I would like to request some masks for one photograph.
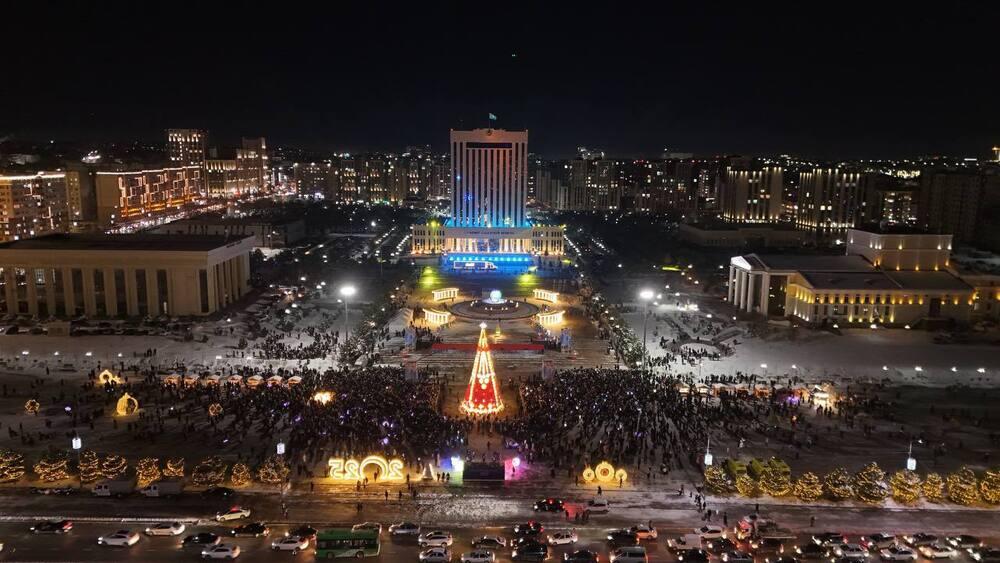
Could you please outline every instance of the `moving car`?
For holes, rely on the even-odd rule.
[[[391,536],[416,536],[420,534],[420,526],[410,522],[402,522],[390,525],[388,530]]]
[[[929,545],[935,543],[938,539],[936,535],[921,532],[919,533],[902,536],[905,543],[913,547],[917,547],[925,545]]]
[[[374,531],[379,534],[382,532],[382,524],[375,522],[364,522],[359,524],[355,524],[352,528],[353,531],[369,530]]]
[[[482,536],[472,541],[472,547],[478,549],[501,549],[506,547],[507,543],[505,538],[498,536]]]
[[[890,548],[897,543],[896,535],[885,533],[876,533],[866,536],[862,536],[859,541],[859,544],[870,550],[878,550]]]
[[[919,552],[925,557],[929,559],[940,559],[944,558],[951,559],[957,557],[959,552],[953,546],[940,542],[930,544],[919,547]]]
[[[639,543],[638,537],[631,530],[625,529],[616,529],[608,532],[607,541],[613,546],[633,546]]]
[[[228,498],[235,495],[235,491],[230,488],[218,486],[214,486],[202,491],[201,496],[204,498]]]
[[[641,546],[628,546],[615,549],[610,555],[610,563],[646,563],[648,559],[645,548]]]
[[[572,553],[564,554],[563,562],[570,563],[599,563],[599,555],[595,552],[588,550],[579,550]]]
[[[783,540],[775,538],[762,538],[749,541],[749,546],[755,555],[761,553],[772,553],[779,554],[784,553],[784,545]]]
[[[831,547],[838,544],[847,543],[847,537],[839,532],[823,532],[812,536],[812,541],[816,544],[825,547]]]
[[[653,540],[657,539],[658,535],[656,528],[648,525],[640,524],[631,527],[630,530],[636,535],[639,540]]]
[[[146,535],[153,536],[174,536],[182,534],[186,528],[185,524],[178,522],[161,522],[148,527],[144,530]]]
[[[139,533],[128,530],[119,530],[111,534],[98,537],[97,543],[101,545],[121,547],[129,547],[136,544],[140,538]]]
[[[547,540],[550,545],[565,545],[574,544],[578,541],[578,537],[575,531],[558,531],[548,535]]]
[[[833,552],[836,557],[852,560],[866,560],[870,555],[867,549],[866,549],[859,544],[845,543],[833,547]]]
[[[610,510],[610,504],[608,500],[599,496],[587,501],[587,509],[593,514],[607,514]]]
[[[971,548],[967,550],[970,558],[979,563],[996,563],[1000,562],[1000,549],[992,547],[980,547],[978,548]]]
[[[722,538],[726,537],[727,533],[724,527],[710,525],[706,525],[694,530],[694,533],[699,534],[703,540]]]
[[[418,545],[422,547],[450,547],[453,543],[453,538],[451,533],[444,531],[433,531],[422,534],[418,537]]]
[[[202,559],[235,559],[240,555],[241,551],[239,545],[218,544],[206,548],[202,550],[201,555]]]
[[[295,536],[312,541],[315,541],[318,530],[308,525],[302,525],[290,531],[285,535],[290,536]]]
[[[263,522],[254,522],[239,526],[231,530],[231,535],[235,537],[260,537],[269,535],[270,530]]]
[[[563,500],[554,498],[546,498],[535,502],[532,508],[536,511],[557,512],[563,512],[565,509]]]
[[[808,543],[800,546],[796,546],[794,550],[797,557],[804,560],[823,559],[828,559],[831,553],[829,549],[819,544],[813,543]]]
[[[36,534],[55,534],[68,533],[73,527],[72,521],[68,520],[61,520],[59,521],[47,521],[39,522],[30,527],[30,531]]]
[[[513,549],[511,555],[513,560],[518,561],[527,560],[538,561],[546,559],[548,555],[548,548],[545,544],[534,541],[526,541]]]
[[[452,556],[451,552],[446,548],[440,547],[436,547],[420,552],[418,561],[432,563],[450,563]]]
[[[224,512],[217,513],[215,518],[217,522],[222,522],[236,520],[244,518],[249,518],[251,514],[251,510],[237,505],[232,507]]]
[[[724,553],[721,557],[721,560],[725,563],[754,563],[753,556],[743,551],[736,550]]]
[[[959,549],[967,549],[971,548],[982,547],[984,544],[980,538],[974,536],[962,534],[964,535],[952,536],[946,538],[947,543]]]
[[[215,545],[220,543],[221,539],[217,534],[206,532],[202,532],[197,534],[186,536],[181,543],[181,547]]]
[[[310,544],[309,540],[300,536],[294,535],[289,535],[271,543],[272,550],[277,551],[289,551],[294,555],[308,548]]]
[[[677,561],[683,561],[687,563],[707,563],[710,558],[708,552],[702,549],[694,548],[679,552],[677,555]]]
[[[699,534],[685,534],[684,536],[674,539],[670,539],[667,541],[668,547],[671,551],[678,552],[686,549],[697,548],[701,548],[703,543]]]
[[[917,553],[912,549],[908,547],[900,545],[894,545],[879,551],[880,558],[884,561],[894,561],[898,562],[903,561],[915,561],[917,558]]]
[[[704,542],[704,548],[711,553],[716,554],[716,555],[736,550],[738,549],[737,544],[728,538],[715,538],[717,539],[709,540]]]
[[[764,561],[766,563],[799,563],[799,560],[797,558],[785,555],[781,555],[783,556],[769,557],[765,558]],[[836,563],[845,563],[838,560]]]
[[[533,520],[526,523],[513,525],[513,533],[519,537],[538,536],[545,528],[539,522]]]
[[[460,559],[460,563],[493,563],[495,560],[495,556],[493,551],[483,550],[475,550],[473,551],[461,554]]]

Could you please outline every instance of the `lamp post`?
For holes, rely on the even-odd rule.
[[[647,367],[647,328],[649,312],[649,305],[654,296],[654,292],[649,289],[643,289],[639,295],[640,299],[645,302],[643,330],[643,354],[642,369],[643,373],[646,373]]]
[[[77,462],[77,469],[78,475],[80,482],[80,490],[83,487],[82,476],[79,465],[80,463],[80,452],[82,448],[82,439],[78,435],[74,435],[71,441],[71,446],[76,454]]]
[[[281,456],[285,455],[286,447],[285,443],[281,441],[279,441],[276,445],[276,455]]]
[[[906,469],[910,471],[915,471],[917,464],[915,459],[912,454],[912,439],[909,444],[908,455],[906,462]]]
[[[705,456],[704,457],[704,466],[708,467],[713,465],[713,456],[710,451],[710,445],[711,439],[710,434],[708,437]]]
[[[356,294],[356,288],[352,285],[345,285],[340,288],[340,293],[344,300],[345,318],[344,326],[345,328],[345,338],[344,343],[346,344],[349,335],[348,304],[349,298]]]

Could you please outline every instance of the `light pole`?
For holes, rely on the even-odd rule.
[[[713,456],[710,451],[711,436],[709,434],[707,442],[706,451],[704,458],[704,466],[708,467],[713,465]]]
[[[74,435],[71,441],[71,448],[75,451],[77,459],[77,470],[80,481],[80,490],[83,486],[82,478],[82,474],[80,471],[80,452],[82,448],[82,439],[78,435]]]
[[[654,296],[654,292],[649,289],[643,289],[639,295],[640,299],[645,302],[643,330],[643,354],[642,369],[643,373],[646,373],[647,367],[647,328],[649,312],[649,304]]]
[[[340,293],[342,296],[344,301],[345,317],[344,328],[345,326],[345,336],[344,343],[346,344],[349,335],[348,306],[349,298],[356,294],[356,288],[352,285],[345,285],[340,288]]]
[[[915,471],[917,464],[915,459],[912,454],[912,447],[913,441],[912,443],[912,439],[909,444],[908,455],[906,462],[906,469],[910,471]]]

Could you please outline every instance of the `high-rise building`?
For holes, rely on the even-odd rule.
[[[782,201],[783,167],[772,165],[755,166],[757,165],[732,164],[726,167],[725,178],[720,187],[720,196],[722,217],[728,221],[735,222],[772,222],[780,219]]]
[[[452,221],[455,226],[498,226],[519,227],[526,224],[525,205],[527,197],[527,131],[509,131],[497,129],[477,129],[470,131],[451,130],[452,165],[454,187],[452,199]]]
[[[69,198],[72,191],[79,197],[79,175],[75,172],[54,171],[30,174],[0,175],[0,241],[20,240],[48,234],[69,232],[70,226]]]
[[[293,168],[293,178],[296,185],[297,192],[301,194],[320,194],[329,199],[337,199],[337,189],[336,172],[331,161],[326,162],[294,163]]]
[[[981,217],[981,210],[984,197],[992,197],[1000,192],[1000,176],[982,174],[974,172],[960,172],[945,170],[927,170],[922,173],[920,179],[920,200],[918,209],[919,225],[934,232],[953,234],[956,242],[971,242],[976,238],[977,226]]]
[[[171,166],[183,166],[194,165],[201,166],[206,157],[207,135],[204,131],[196,129],[168,129],[167,134],[167,152]]]
[[[845,234],[846,229],[859,226],[869,217],[867,185],[870,181],[868,175],[860,172],[835,168],[817,168],[800,173],[795,222],[799,228],[812,231],[819,237]]]
[[[184,205],[192,202],[203,195],[202,166],[198,165],[127,169],[118,171],[97,171],[95,186],[97,222],[100,229],[153,218],[175,212]]]
[[[257,138],[242,138],[240,147],[236,152],[237,167],[239,179],[239,194],[263,191],[267,187],[269,175],[269,160],[266,142],[262,136]]]

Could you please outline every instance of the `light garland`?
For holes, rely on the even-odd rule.
[[[163,470],[163,476],[168,477],[183,478],[185,474],[185,459],[182,457],[177,457],[175,458],[169,458],[166,463],[165,467]]]
[[[969,505],[974,504],[979,501],[979,485],[978,480],[974,472],[968,466],[964,466],[947,477],[947,496],[953,502],[963,505]]]
[[[68,470],[68,461],[65,455],[61,453],[50,453],[38,461],[33,467],[34,471],[42,481],[48,482],[52,482],[64,480],[70,477]]]
[[[0,450],[0,482],[14,482],[19,480],[25,475],[25,468],[23,455],[10,449]]]
[[[230,480],[231,485],[235,487],[243,487],[249,484],[251,480],[251,473],[249,467],[245,464],[240,462],[234,464],[231,469]]]
[[[921,492],[921,482],[920,478],[915,472],[907,470],[900,470],[893,474],[889,481],[893,499],[898,502],[906,504],[910,504],[915,502],[919,499]]]
[[[851,485],[851,477],[844,468],[837,468],[825,476],[824,481],[824,493],[832,500],[839,501],[848,499],[853,496],[853,491]]]
[[[854,476],[852,484],[854,493],[857,499],[870,504],[877,504],[882,502],[889,494],[889,489],[885,482],[886,474],[876,463],[872,462],[866,466]]]
[[[796,481],[793,490],[793,494],[801,500],[811,502],[819,499],[823,493],[823,486],[818,476],[811,472],[806,472],[799,477]]]
[[[161,478],[161,472],[158,459],[153,457],[147,457],[139,460],[136,465],[137,482],[139,487],[145,487]]]
[[[33,399],[29,399],[24,405],[24,409],[27,414],[37,415],[40,410],[40,404],[37,400]]]
[[[460,404],[461,411],[468,414],[479,415],[495,414],[503,410],[504,406],[499,390],[492,357],[486,333],[486,324],[482,323],[472,370],[465,397]]]
[[[715,494],[727,494],[732,493],[735,489],[735,485],[731,480],[726,472],[722,467],[713,465],[706,468],[704,474],[704,484],[708,490]]]
[[[593,469],[586,467],[582,475],[584,481],[589,483],[595,481],[604,483],[625,482],[628,478],[627,472],[621,468],[616,470],[613,465],[606,461],[602,461]]]
[[[313,395],[312,400],[317,403],[322,405],[326,405],[332,401],[334,397],[332,392],[328,391],[318,391]]]
[[[219,456],[212,456],[200,462],[192,471],[192,478],[195,483],[199,485],[212,486],[219,485],[224,481],[226,473],[227,466]]]
[[[217,403],[213,403],[208,406],[208,413],[210,417],[214,418],[220,416],[223,412],[223,408],[221,404]]]
[[[258,477],[261,482],[271,484],[280,484],[284,483],[290,473],[290,469],[282,456],[270,456],[264,462],[258,470]]]
[[[100,459],[97,453],[92,450],[85,450],[80,454],[78,466],[81,482],[86,483],[94,482],[102,478],[101,466]]]
[[[988,469],[980,482],[980,492],[981,496],[984,501],[992,504],[996,504],[1000,503],[1000,468]]]
[[[760,495],[760,488],[758,482],[748,475],[746,474],[740,474],[735,481],[735,486],[738,493],[743,496],[748,497],[756,497]]]
[[[945,485],[943,478],[937,473],[929,473],[926,477],[921,487],[923,495],[928,501],[936,503],[943,502],[945,495],[944,493]]]
[[[101,473],[105,479],[115,479],[124,474],[128,467],[126,459],[123,456],[112,454],[105,457],[101,464]]]
[[[364,479],[366,466],[374,465],[377,469],[379,481],[400,481],[404,480],[403,470],[404,466],[403,462],[398,459],[388,460],[380,455],[370,455],[362,460],[338,458],[330,458],[327,463],[330,468],[329,475],[330,479],[349,481],[358,481]]]
[[[759,487],[762,492],[773,497],[781,497],[786,496],[792,492],[792,483],[789,475],[769,463],[764,469],[759,480]]]
[[[137,400],[126,392],[118,401],[116,405],[116,414],[119,416],[129,416],[136,413],[139,408],[139,404]]]

